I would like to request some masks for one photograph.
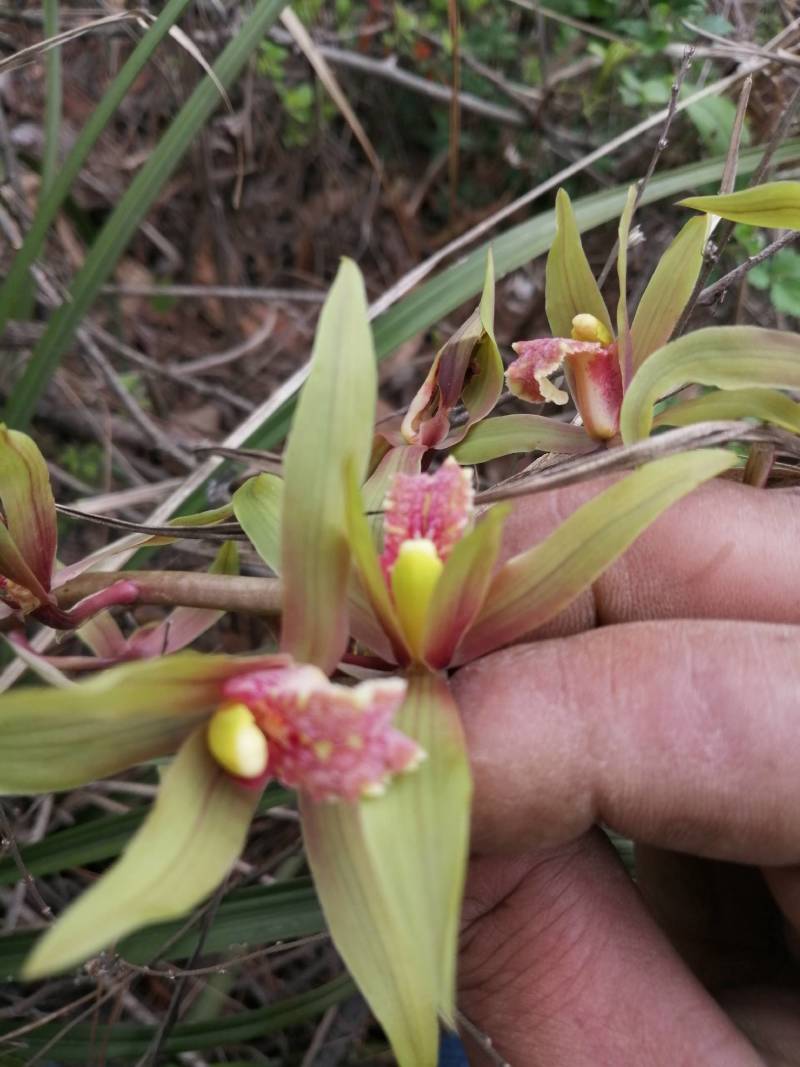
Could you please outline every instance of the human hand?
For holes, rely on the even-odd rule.
[[[513,1067],[741,1067],[800,1064],[800,554],[800,494],[792,490],[763,492],[719,481],[672,507],[587,594],[529,643],[494,654],[463,668],[452,680],[469,741],[476,786],[473,859],[466,893],[460,969],[460,1008]],[[593,491],[583,487],[527,498],[509,523],[509,552],[538,541]],[[602,823],[637,842],[637,889],[597,824]],[[467,1049],[475,1066],[494,1062],[474,1046]]]

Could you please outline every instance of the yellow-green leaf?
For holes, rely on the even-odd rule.
[[[8,534],[36,580],[38,587],[33,590],[40,597],[40,590],[49,590],[55,559],[57,534],[55,505],[52,493],[46,461],[33,440],[25,434],[0,425],[0,498]]]
[[[478,315],[483,334],[473,356],[470,368],[462,394],[462,399],[469,416],[465,429],[460,430],[461,435],[473,424],[485,418],[495,406],[504,386],[504,364],[495,339],[494,329],[495,279],[493,254],[490,247],[487,254],[486,271]]]
[[[158,756],[170,754],[217,705],[224,680],[244,670],[280,665],[286,658],[275,656],[236,658],[184,652],[167,658],[119,666],[68,689],[22,688],[0,696],[0,794],[32,794],[76,787]]]
[[[194,730],[165,774],[152,810],[118,862],[62,915],[35,947],[22,974],[29,980],[68,969],[140,927],[180,917],[216,889],[243,848],[252,816],[260,798],[260,791],[239,785],[225,773],[208,752],[204,726]]]
[[[408,696],[396,724],[421,744],[429,757],[415,772],[394,779],[385,796],[352,805],[317,805],[302,801],[304,835],[317,889],[336,945],[390,1039],[399,1067],[436,1067],[438,1047],[438,1016],[453,1024],[456,944],[468,846],[471,777],[458,712],[444,678],[425,672],[410,675]]]
[[[353,261],[344,259],[323,308],[313,348],[311,371],[300,397],[286,451],[282,536],[282,576],[285,588],[281,646],[300,661],[314,663],[329,672],[339,660],[347,641],[346,595],[350,568],[350,555],[346,532],[344,471],[346,463],[353,462],[359,484],[363,479],[372,447],[377,372],[362,276]]]
[[[667,343],[694,289],[703,261],[703,253],[708,233],[708,220],[704,218],[692,218],[681,230],[661,257],[639,302],[631,328],[632,354],[634,371],[656,350]]]
[[[800,389],[800,337],[796,334],[750,326],[724,326],[701,329],[669,343],[651,355],[636,373],[623,401],[620,424],[623,441],[631,443],[649,435],[653,419],[653,406],[658,399],[690,383],[695,383],[724,389],[759,388],[779,388]]]
[[[770,423],[800,435],[800,404],[792,400],[786,395],[774,390],[753,388],[744,389],[719,390],[698,397],[669,404],[654,420],[653,426],[686,426],[698,422],[720,420],[738,420],[744,418],[751,418]]]
[[[262,473],[247,480],[233,495],[232,502],[234,514],[261,558],[275,573],[280,573],[281,557],[281,531],[284,487],[281,479],[273,474]]]
[[[472,427],[464,439],[452,451],[453,456],[462,466],[480,463],[511,454],[537,451],[567,454],[583,454],[597,447],[596,442],[580,427],[535,414],[516,414],[486,419]]]
[[[547,258],[545,303],[547,316],[553,337],[570,337],[574,315],[584,313],[592,314],[606,326],[609,332],[613,332],[610,316],[584,252],[578,227],[568,194],[560,188],[556,197],[556,236]]]
[[[479,612],[490,584],[493,570],[500,548],[503,526],[510,510],[510,505],[496,505],[490,509],[477,525],[456,544],[446,561],[434,591],[423,641],[424,660],[433,670],[447,667],[460,640]]]
[[[727,194],[685,198],[678,202],[681,206],[712,214],[731,221],[769,228],[800,230],[800,181],[775,181]]]
[[[495,576],[482,609],[456,653],[455,662],[464,663],[519,639],[555,616],[586,588],[668,507],[705,481],[734,466],[738,458],[728,451],[711,449],[688,452],[651,461],[577,509],[558,529],[541,543],[508,561]]]

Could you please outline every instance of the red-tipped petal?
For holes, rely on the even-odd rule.
[[[566,404],[569,398],[567,393],[553,385],[549,378],[562,367],[568,341],[562,338],[540,338],[531,340],[515,342],[512,347],[519,357],[506,370],[506,380],[509,390],[515,395],[531,403],[550,402],[561,405]]]
[[[614,437],[619,428],[619,419],[623,396],[623,388],[621,371],[616,344],[605,347],[585,343],[578,349],[578,342],[572,342],[565,359],[569,368],[576,407],[581,415],[586,430],[594,439],[605,440]]]

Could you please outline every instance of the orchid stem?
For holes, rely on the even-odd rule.
[[[136,603],[169,607],[182,606],[266,615],[276,615],[281,613],[282,588],[279,579],[243,576],[175,571],[130,571],[125,577],[139,588]],[[60,608],[66,609],[87,597],[101,593],[120,581],[119,573],[92,572],[81,575],[52,590]]]

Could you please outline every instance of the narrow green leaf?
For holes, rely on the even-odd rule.
[[[34,441],[28,435],[0,426],[0,495],[6,527],[10,536],[30,570],[35,575],[41,589],[49,590],[55,559],[57,532],[55,506],[46,462]]]
[[[718,216],[731,221],[769,228],[800,230],[800,181],[777,181],[752,187],[728,194],[685,198],[678,205]]]
[[[22,377],[12,391],[6,410],[6,421],[20,428],[30,420],[42,391],[72,340],[81,321],[145,215],[176,168],[196,135],[220,104],[219,90],[210,77],[205,77],[194,91],[131,184],[93,244],[80,271],[71,286],[70,298],[52,317]],[[226,88],[234,81],[285,4],[285,0],[258,0],[253,10],[212,68],[218,81]]]
[[[468,847],[471,780],[458,711],[444,679],[427,672],[413,672],[409,679],[409,694],[397,720],[398,727],[418,741],[429,755],[426,761],[413,773],[395,779],[384,797],[354,805],[302,805],[306,845],[321,900],[334,941],[392,1043],[399,1067],[433,1067],[437,1062],[438,1031],[437,1012],[449,1023],[453,1021],[456,942]]]
[[[362,277],[356,265],[345,258],[323,308],[314,342],[311,373],[303,389],[286,450],[282,539],[282,575],[285,587],[281,646],[300,661],[316,664],[329,672],[336,665],[347,642],[346,590],[351,567],[345,516],[345,466],[350,463],[358,483],[364,479],[372,445],[377,374]]]
[[[233,1047],[272,1034],[280,1034],[289,1028],[306,1022],[353,995],[354,986],[345,974],[319,987],[273,1003],[266,1007],[241,1011],[224,1017],[179,1023],[171,1029],[163,1047],[166,1053]],[[98,1029],[96,1021],[66,1029],[62,1020],[36,1028],[24,1037],[27,1045],[32,1051],[55,1039],[49,1062],[76,1063],[83,1065],[93,1062],[100,1042],[107,1061],[136,1063],[149,1054],[158,1035],[158,1027],[115,1023],[112,1027]],[[0,1034],[20,1025],[14,1021],[0,1025]],[[25,1064],[30,1063],[30,1057],[26,1055]]]
[[[49,229],[95,143],[149,60],[191,0],[168,0],[155,22],[147,30],[112,83],[105,87],[99,104],[80,133],[68,156],[54,174],[52,183],[46,195],[41,196],[34,219],[21,248],[15,255],[8,273],[0,289],[0,334],[13,310],[18,294],[27,285],[29,268],[39,254]],[[52,50],[48,55],[57,54],[58,50]]]
[[[708,220],[704,218],[692,218],[681,230],[661,257],[639,302],[631,329],[633,367],[635,371],[653,352],[667,343],[693,291],[703,263],[703,254],[708,232]]]
[[[632,220],[636,205],[637,188],[633,184],[628,191],[626,202],[618,225],[618,246],[617,265],[619,288],[619,295],[617,311],[617,343],[623,382],[627,384],[633,373],[632,350],[630,334],[627,294],[627,279],[628,245]]]
[[[42,159],[41,182],[42,196],[52,187],[59,165],[62,98],[61,69],[61,48],[52,48],[45,54],[46,88],[44,127],[44,145]],[[59,0],[44,0],[44,38],[48,39],[57,35],[59,31]]]
[[[592,314],[614,333],[609,314],[583,249],[579,226],[568,195],[564,189],[559,189],[556,199],[556,235],[547,258],[545,303],[547,318],[554,337],[570,337],[574,315],[584,313]]]
[[[247,480],[234,494],[232,499],[233,509],[237,519],[261,558],[276,574],[280,572],[281,548],[281,532],[283,501],[283,482],[279,477],[265,472]]]
[[[699,397],[670,404],[654,419],[653,426],[684,426],[703,421],[732,420],[751,418],[770,423],[800,435],[800,405],[782,393],[764,388],[749,389],[736,389],[715,391]]]
[[[26,870],[36,877],[47,875],[117,857],[143,822],[150,808],[142,804],[139,808],[120,814],[93,816],[66,828],[52,832],[41,840],[20,849]],[[270,808],[290,804],[294,793],[273,783],[264,792],[259,803],[257,814],[267,812]],[[4,857],[0,862],[0,885],[12,885],[20,879],[19,869],[12,857]],[[3,972],[4,958],[0,947],[0,976]],[[141,962],[147,955],[136,957]],[[6,944],[0,937],[0,946]],[[21,955],[28,954],[26,948]]]
[[[750,326],[724,326],[701,329],[669,343],[656,352],[639,368],[624,398],[620,422],[621,434],[626,444],[648,436],[653,422],[653,406],[658,399],[690,383],[695,383],[724,389],[759,388],[777,388],[800,389],[800,338],[796,334]]]
[[[187,652],[157,660],[119,666],[68,689],[23,688],[0,696],[0,794],[29,794],[71,788],[173,751],[219,702],[222,682],[240,671],[284,663],[281,657],[267,656],[238,659]]]
[[[490,508],[476,526],[457,543],[447,559],[435,588],[423,644],[425,662],[435,670],[447,668],[459,642],[481,609],[491,582],[494,567],[500,548],[503,527],[510,510],[510,505],[497,505]]]
[[[205,726],[200,727],[189,737],[166,772],[151,812],[115,866],[73,903],[40,940],[25,965],[23,977],[33,979],[67,970],[139,927],[179,917],[210,894],[222,881],[243,847],[260,792],[238,784],[212,759],[206,743]]]
[[[466,465],[481,463],[510,454],[540,451],[575,455],[592,451],[597,445],[584,429],[555,419],[533,414],[516,414],[486,419],[474,425],[464,439],[453,449],[452,454],[459,463]]]
[[[599,576],[665,509],[702,483],[736,464],[736,455],[720,449],[684,453],[649,462],[579,508],[546,540],[507,562],[495,576],[479,616],[457,651],[455,661],[462,664],[521,638],[557,615]]]

